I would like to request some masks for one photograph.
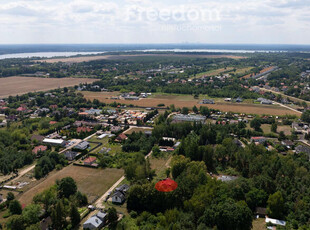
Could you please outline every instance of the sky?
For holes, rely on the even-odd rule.
[[[141,44],[158,43],[195,43],[218,44],[310,44],[310,0],[188,0],[0,0],[0,44],[88,44],[95,43],[99,44],[124,43]]]

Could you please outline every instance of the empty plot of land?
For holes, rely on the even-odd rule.
[[[19,201],[23,204],[27,204],[31,203],[34,196],[55,184],[56,180],[59,180],[65,177],[72,177],[76,181],[79,191],[86,194],[89,200],[90,201],[99,197],[107,191],[123,174],[123,170],[119,169],[112,168],[102,169],[96,169],[71,165],[55,173],[51,173],[47,178],[40,183],[25,192],[19,197]]]
[[[4,98],[9,96],[13,96],[20,95],[30,92],[43,91],[66,87],[73,86],[77,85],[81,83],[92,83],[98,79],[82,78],[49,78],[27,77],[21,77],[15,76],[17,77],[12,77],[0,78],[0,98]]]
[[[274,66],[269,67],[265,68],[258,73],[261,74],[269,71],[273,69],[274,68],[276,67]],[[249,74],[248,74],[242,77],[243,78],[245,79],[250,78],[250,77],[256,75],[253,73]]]
[[[131,127],[123,133],[126,134],[132,134],[134,132],[139,133],[137,132],[141,132],[152,131],[154,129],[151,127],[135,127],[133,126]]]
[[[247,58],[243,56],[227,55],[223,55],[219,54],[219,55],[212,54],[208,55],[202,54],[201,55],[197,54],[133,54],[131,55],[109,55],[89,56],[70,57],[66,58],[56,58],[48,59],[36,60],[39,62],[45,62],[50,63],[63,62],[76,63],[92,61],[107,59],[112,60],[124,59],[140,57],[164,57],[193,58],[225,58],[236,59],[240,59]]]
[[[191,96],[191,100],[187,94],[185,100],[183,96],[170,95],[172,96],[170,98],[169,95],[159,96],[161,95],[156,95],[152,98],[141,99],[136,101],[120,100],[107,99],[106,95],[99,92],[82,92],[86,98],[91,100],[96,99],[109,104],[115,102],[130,105],[130,104],[141,107],[156,107],[160,104],[164,104],[166,106],[173,104],[177,107],[181,108],[186,107],[192,108],[195,104],[198,107],[202,106],[197,99],[195,99]],[[296,112],[280,106],[274,105],[249,104],[246,103],[218,103],[214,104],[202,105],[210,108],[217,109],[226,112],[232,111],[232,112],[252,114],[257,114],[280,115],[284,115],[288,114],[300,116],[300,114]]]

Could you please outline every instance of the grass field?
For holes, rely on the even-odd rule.
[[[160,57],[158,58],[162,57],[189,58],[222,58],[239,59],[243,59],[248,57],[233,55],[214,55],[212,54],[208,55],[202,54],[204,55],[194,54],[181,54],[171,53],[169,54],[143,54],[121,55],[109,55],[87,56],[74,57],[62,58],[57,58],[49,59],[37,60],[37,62],[45,62],[49,63],[64,62],[76,63],[85,62],[91,61],[108,59],[109,60],[130,59],[135,58]]]
[[[55,171],[51,173],[47,178],[42,180],[42,181],[23,193],[18,199],[22,204],[30,204],[35,194],[39,193],[50,187],[51,185],[55,184],[56,181],[65,177],[72,177],[76,181],[79,191],[86,194],[90,202],[95,199],[99,197],[107,191],[123,174],[123,170],[119,169],[112,168],[102,169],[96,169],[76,166],[70,165],[59,171]]]
[[[263,218],[257,218],[259,219],[255,219],[252,224],[253,224],[253,225],[252,229],[255,230],[266,230],[266,226],[265,219]]]
[[[166,106],[173,104],[177,107],[181,108],[183,107],[187,107],[191,108],[195,105],[200,108],[199,100],[190,95],[161,95],[157,94],[150,98],[142,99],[136,101],[118,100],[113,100],[108,98],[108,93],[94,92],[83,92],[84,96],[88,99],[92,100],[97,99],[102,102],[109,103],[117,102],[129,105],[132,104],[136,106],[145,107],[157,107],[158,104],[163,104]],[[258,114],[281,115],[285,115],[287,114],[300,116],[300,114],[291,110],[275,105],[265,105],[249,103],[231,103],[217,102],[214,104],[202,105],[210,108],[217,109],[226,112],[232,111],[232,112],[252,114]]]
[[[77,85],[81,83],[91,83],[97,80],[96,79],[84,78],[49,78],[27,77],[8,77],[6,78],[0,78],[0,98],[4,98],[10,96],[21,95],[30,92],[45,91],[54,89],[59,88],[73,86]]]
[[[134,132],[138,133],[139,132],[152,131],[153,129],[152,127],[146,128],[148,127],[132,127],[127,130],[123,132],[125,133],[123,134],[132,134]]]
[[[266,72],[274,68],[274,66],[270,66],[272,67],[263,68],[265,69],[261,70],[259,74],[265,73]],[[251,77],[252,74],[248,74],[242,77],[242,78],[246,79]]]
[[[88,141],[93,142],[98,142],[103,144],[94,150],[90,152],[93,153],[98,153],[103,147],[110,148],[111,148],[111,152],[110,150],[109,154],[114,155],[119,152],[121,152],[121,145],[116,143],[111,144],[109,143],[109,139],[110,138],[106,137],[102,139],[97,139],[97,136],[93,136],[93,137],[88,140]]]

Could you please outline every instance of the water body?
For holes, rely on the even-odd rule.
[[[94,55],[109,52],[131,52],[135,51],[144,52],[179,52],[222,53],[247,53],[264,52],[268,53],[273,52],[291,52],[310,53],[310,45],[282,45],[238,44],[70,44],[50,44],[48,45],[0,45],[0,59],[15,58],[28,58],[39,57],[43,58],[60,57],[66,57],[78,55]]]
[[[79,55],[92,55],[101,54],[105,52],[35,52],[33,53],[17,53],[0,55],[0,60],[4,59],[15,58],[35,58],[33,57],[43,58],[62,57],[67,57]]]

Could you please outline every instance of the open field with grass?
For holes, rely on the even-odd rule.
[[[198,107],[202,106],[206,106],[213,109],[217,109],[226,112],[232,111],[232,112],[252,114],[258,114],[281,115],[285,115],[287,114],[300,116],[300,114],[296,112],[280,106],[276,105],[265,105],[249,103],[235,103],[227,102],[229,103],[221,102],[216,102],[216,104],[212,104],[204,105],[199,104],[199,99],[195,99],[192,95],[162,95],[157,94],[150,98],[142,99],[135,101],[121,100],[117,100],[109,99],[107,95],[109,93],[93,92],[82,92],[86,98],[92,100],[97,99],[101,101],[101,102],[110,103],[116,102],[129,105],[131,104],[136,106],[145,107],[156,107],[160,104],[164,104],[166,107],[172,104],[179,108],[186,107],[192,108],[194,105]]]
[[[260,74],[264,73],[274,68],[274,66],[270,66],[272,67],[268,67],[263,69],[258,73]],[[254,77],[254,74],[248,74],[242,77],[242,78],[246,79],[251,77],[253,75]]]
[[[108,55],[86,56],[73,57],[63,58],[57,58],[47,59],[37,60],[35,61],[40,62],[54,63],[59,62],[78,63],[85,62],[99,60],[105,60],[103,59],[114,60],[127,59],[141,57],[166,57],[187,58],[220,58],[241,59],[246,58],[248,57],[234,55],[230,55],[220,54],[216,55],[210,54],[211,55],[201,54],[182,54],[172,53],[162,54],[158,54],[154,53],[156,54],[139,54],[123,55],[125,54],[117,55]]]
[[[259,219],[255,219],[252,224],[253,224],[253,225],[252,229],[255,230],[266,230],[266,226],[265,219],[263,218],[257,218]]]
[[[76,181],[79,191],[86,194],[90,202],[95,199],[99,197],[107,191],[123,174],[123,170],[114,168],[100,169],[89,168],[70,165],[59,171],[54,171],[50,173],[48,177],[44,179],[38,184],[37,184],[23,193],[17,199],[23,204],[27,204],[31,203],[33,198],[36,194],[41,192],[48,188],[52,185],[55,184],[56,180],[59,180],[65,177],[72,177]]]
[[[151,131],[154,129],[151,127],[131,127],[125,131],[124,130],[124,134],[132,134],[134,132],[138,133],[139,132]]]
[[[17,77],[12,77],[0,78],[0,98],[4,98],[9,96],[13,96],[20,95],[30,92],[46,91],[49,90],[77,85],[81,83],[92,83],[98,79],[82,78],[49,78],[27,77],[21,77],[15,76]]]
[[[94,150],[90,152],[93,153],[98,153],[103,147],[108,148],[112,149],[111,150],[109,153],[109,154],[114,155],[122,151],[121,145],[116,143],[109,143],[109,139],[110,138],[106,137],[102,139],[97,139],[97,136],[93,136],[92,138],[88,139],[88,141],[93,142],[98,142],[103,144]]]

